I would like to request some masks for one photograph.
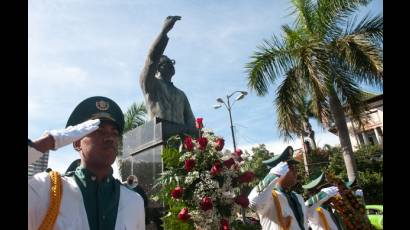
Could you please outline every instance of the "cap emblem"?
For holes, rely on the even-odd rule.
[[[109,103],[103,100],[98,101],[96,102],[96,106],[99,110],[104,111],[108,110],[109,108]]]

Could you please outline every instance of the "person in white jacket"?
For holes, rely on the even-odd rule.
[[[297,173],[295,167],[299,162],[292,158],[293,150],[291,146],[288,146],[280,155],[276,155],[272,159],[262,162],[272,168],[268,174],[258,185],[254,187],[248,197],[250,203],[250,207],[257,213],[263,230],[308,230],[308,224],[307,213],[310,209],[314,209],[323,202],[329,198],[329,196],[327,196],[310,207],[305,206],[305,202],[302,196],[291,190],[297,182]]]
[[[318,206],[316,204],[316,209],[309,208],[307,214],[309,226],[310,226],[312,230],[343,230],[343,225],[340,218],[333,211],[329,205],[329,199]],[[334,186],[326,187],[328,185],[325,180],[325,175],[323,172],[321,175],[310,182],[302,186],[310,194],[315,194],[310,197],[305,203],[306,207],[310,207],[327,196],[330,197],[336,196],[338,193],[338,188]]]
[[[99,96],[88,98],[83,101],[75,108],[67,122],[67,127],[73,127],[88,120],[100,119],[100,124],[96,130],[73,142],[74,149],[79,152],[81,163],[76,169],[60,177],[54,171],[38,173],[28,181],[28,230],[47,229],[61,230],[65,229],[98,230],[128,229],[139,230],[145,229],[145,221],[144,202],[140,195],[128,189],[112,176],[113,170],[111,166],[114,162],[118,152],[118,145],[124,128],[124,118],[121,109],[115,102],[108,98]],[[54,148],[60,145],[56,144]]]

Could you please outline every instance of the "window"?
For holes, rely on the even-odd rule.
[[[375,130],[371,129],[371,130],[365,132],[365,134],[369,142],[369,144],[373,145],[378,144],[379,144],[377,140],[376,133],[375,135]]]
[[[364,143],[364,142],[363,138],[362,133],[358,133],[357,136],[359,141],[359,145],[363,145]]]

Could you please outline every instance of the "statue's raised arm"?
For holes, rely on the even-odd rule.
[[[188,100],[184,92],[176,87],[174,85],[171,80],[175,73],[175,61],[169,58],[163,54],[168,42],[168,38],[167,34],[174,26],[176,21],[180,20],[181,16],[168,16],[165,20],[160,33],[150,48],[145,64],[144,68],[140,76],[140,84],[144,97],[149,118],[152,120],[156,117],[169,121],[184,125],[191,129],[195,129],[195,118],[193,114]]]
[[[159,67],[159,63],[160,59],[163,54],[166,47],[169,39],[167,34],[173,27],[176,21],[180,20],[182,18],[179,16],[168,16],[165,20],[162,28],[159,34],[150,48],[145,62],[144,68],[140,76],[140,85],[142,89],[144,94],[154,90],[155,79],[155,75]]]

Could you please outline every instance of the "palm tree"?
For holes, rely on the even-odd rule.
[[[124,128],[124,133],[125,133],[145,123],[147,119],[147,113],[145,105],[143,102],[138,103],[134,102],[127,110],[124,114],[124,121],[125,119]],[[128,170],[128,164],[123,160],[122,155],[122,141],[121,141],[119,149],[120,149],[117,159],[118,169],[122,180],[125,180],[127,175],[125,175]],[[129,164],[130,166],[132,163]]]
[[[312,100],[299,94],[297,98],[298,102],[294,104],[295,107],[290,109],[295,112],[291,115],[296,116],[291,120],[299,121],[294,123],[288,122],[285,117],[278,116],[278,126],[282,136],[284,136],[286,141],[288,138],[292,138],[292,134],[297,135],[301,140],[302,145],[303,149],[303,155],[305,170],[306,174],[309,175],[308,162],[307,156],[311,151],[312,149],[316,149],[316,143],[314,137],[314,132],[311,127],[309,119],[312,118],[316,118],[314,112],[312,104],[314,104]],[[307,136],[311,139],[309,148],[305,142],[305,136]]]
[[[311,149],[316,149],[316,144],[313,130],[309,120],[311,118],[316,118],[314,112],[313,106],[313,102],[312,100],[305,97],[300,97],[300,101],[296,106],[296,113],[299,117],[299,118],[302,122],[302,127],[298,128],[300,129],[297,133],[301,135],[302,141],[303,146],[305,142],[303,139],[304,135],[305,136],[309,137],[310,141],[310,149],[307,149],[308,154],[309,153]],[[280,128],[284,129],[289,129],[289,128],[285,126]]]
[[[145,123],[147,118],[146,119],[147,111],[145,105],[143,102],[139,103],[134,102],[127,110],[125,114],[124,115],[125,124],[124,125],[124,133],[125,133]]]
[[[293,7],[296,20],[292,26],[286,25],[282,27],[284,34],[282,39],[274,35],[271,40],[265,40],[263,45],[258,47],[259,49],[251,58],[251,62],[246,65],[249,74],[247,78],[249,88],[255,90],[260,97],[268,94],[268,85],[277,81],[279,76],[284,75],[284,79],[277,90],[275,102],[277,107],[279,126],[284,126],[293,124],[300,127],[302,121],[298,120],[295,108],[301,96],[309,95],[314,102],[312,106],[316,117],[325,125],[329,125],[330,120],[334,121],[337,129],[349,180],[355,179],[357,175],[356,168],[346,122],[345,112],[342,104],[348,106],[350,115],[356,120],[360,122],[359,116],[363,109],[360,98],[361,94],[359,83],[382,86],[383,82],[383,60],[382,56],[383,28],[383,15],[367,16],[357,23],[357,16],[351,20],[352,14],[361,6],[368,4],[370,0],[292,0]],[[286,130],[280,133],[286,136],[291,136]]]

